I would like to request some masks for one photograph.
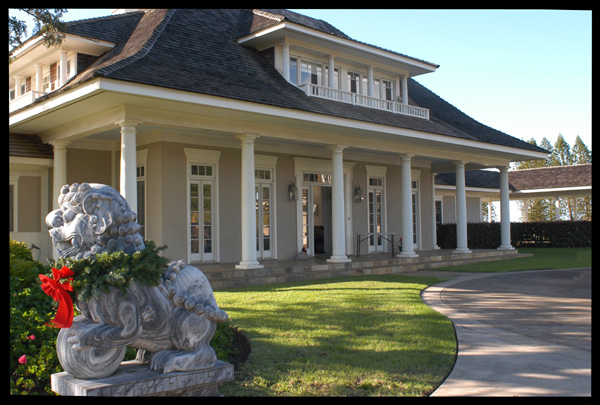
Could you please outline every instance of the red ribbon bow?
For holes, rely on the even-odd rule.
[[[61,328],[68,328],[72,325],[74,310],[72,300],[68,291],[73,291],[73,287],[69,283],[74,275],[75,273],[65,266],[64,266],[59,270],[52,268],[53,279],[41,274],[39,276],[42,282],[41,287],[46,294],[52,297],[55,301],[59,302],[56,317],[51,321],[55,325],[46,325]],[[62,283],[58,281],[65,278],[69,278],[69,280]]]

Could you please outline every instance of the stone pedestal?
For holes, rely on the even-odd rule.
[[[233,380],[234,376],[234,365],[219,360],[214,367],[200,370],[168,373],[169,374],[158,373],[150,370],[147,363],[142,363],[134,360],[122,362],[115,374],[109,377],[93,380],[85,380],[74,378],[66,372],[56,373],[51,376],[51,386],[53,391],[64,396],[199,396],[219,396],[218,386]]]

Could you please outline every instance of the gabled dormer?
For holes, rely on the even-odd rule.
[[[409,98],[407,81],[409,77],[434,72],[439,66],[431,63],[353,40],[325,22],[308,18],[285,10],[255,10],[246,10],[238,22],[238,44],[262,51],[272,48],[275,67],[287,81],[301,88],[307,96],[322,98],[428,119],[430,110],[408,104]]]
[[[66,29],[65,36],[59,46],[45,47],[42,36],[36,35],[29,39],[19,48],[13,51],[12,55],[14,59],[9,65],[9,112],[13,112],[30,104],[40,97],[60,89],[74,77],[85,70],[100,57],[115,47],[124,37],[128,35],[144,13],[144,11],[135,11],[111,16],[75,21],[66,23]]]
[[[48,48],[44,45],[41,37],[32,38],[13,54],[15,59],[9,66],[9,113],[34,102],[37,98],[57,90],[69,81],[74,76],[85,69],[100,56],[115,46],[113,42],[87,38],[75,35],[67,34],[60,45]]]

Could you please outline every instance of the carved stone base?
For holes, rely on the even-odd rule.
[[[93,380],[85,380],[74,378],[66,372],[56,373],[51,376],[51,389],[59,395],[68,396],[219,396],[218,386],[233,380],[234,376],[234,365],[219,360],[214,367],[200,370],[168,373],[169,374],[158,373],[150,370],[147,363],[142,363],[134,360],[122,362],[115,374],[105,378]]]

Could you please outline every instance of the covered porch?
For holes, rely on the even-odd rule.
[[[208,278],[214,290],[219,290],[250,286],[274,284],[297,281],[310,281],[331,278],[370,275],[397,274],[474,263],[530,256],[530,254],[518,253],[518,250],[478,249],[472,249],[470,254],[457,253],[452,249],[437,249],[439,250],[417,251],[419,256],[411,257],[391,257],[390,253],[364,254],[359,257],[353,256],[351,262],[335,263],[328,261],[329,255],[317,255],[307,259],[285,260],[262,260],[262,268],[240,270],[235,268],[237,263],[195,264]]]

